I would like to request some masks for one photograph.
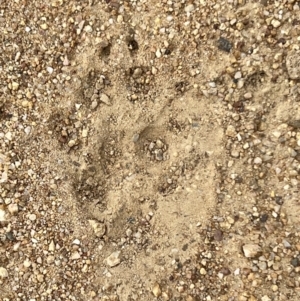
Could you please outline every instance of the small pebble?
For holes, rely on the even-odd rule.
[[[135,133],[132,139],[133,142],[137,142],[139,138],[139,134],[137,133],[136,135]]]
[[[24,262],[23,264],[25,268],[29,268],[31,265],[31,261],[27,258]]]
[[[93,110],[97,108],[98,104],[98,103],[95,99],[91,104],[91,109]]]
[[[106,258],[106,264],[110,267],[114,267],[120,264],[121,260],[120,259],[120,253],[122,252],[118,251],[115,251],[117,252],[113,252],[110,256]]]
[[[76,260],[80,258],[81,256],[79,252],[77,251],[76,251],[73,253],[72,254],[70,258],[72,260]]]
[[[111,105],[110,99],[109,98],[106,94],[102,93],[100,97],[100,101],[108,105]]]
[[[0,278],[7,278],[8,277],[8,273],[6,269],[4,267],[0,267]]]
[[[70,148],[76,145],[76,141],[74,140],[70,140],[68,143],[68,145]]]
[[[162,54],[161,53],[160,49],[157,49],[156,53],[155,53],[157,58],[160,58]]]
[[[11,84],[12,90],[18,90],[19,86],[19,83],[13,81]]]
[[[34,214],[30,214],[29,216],[29,220],[34,221],[36,220],[36,215]]]
[[[157,283],[155,283],[152,289],[152,291],[153,295],[157,298],[161,296],[162,292],[159,284]]]
[[[298,258],[293,258],[291,261],[291,265],[295,266],[293,267],[298,267],[300,264],[300,262]]]
[[[239,158],[240,155],[238,151],[236,150],[232,150],[231,152],[231,156],[234,158]]]
[[[271,301],[271,299],[266,295],[262,297],[261,300],[262,301]]]
[[[97,221],[93,220],[88,220],[88,221],[90,225],[93,229],[96,236],[100,238],[101,238],[105,235],[106,229],[106,227],[104,223],[101,223]]]
[[[247,100],[252,98],[252,93],[250,92],[248,92],[244,94],[244,98],[247,99]]]
[[[229,53],[232,47],[232,44],[229,42],[230,41],[222,37],[217,41],[217,45],[218,49]]]
[[[49,74],[52,74],[54,70],[52,67],[49,66],[46,68]]]
[[[40,27],[44,30],[48,29],[48,25],[45,23],[41,24]]]
[[[241,71],[239,71],[235,73],[234,78],[237,79],[241,79],[242,78],[242,74]]]
[[[87,129],[83,129],[82,132],[82,137],[85,138],[88,136],[88,130]]]
[[[189,13],[193,11],[195,8],[193,4],[190,4],[185,7],[185,12]]]
[[[42,283],[44,280],[44,275],[42,274],[38,274],[37,277],[38,282]]]
[[[281,24],[282,23],[278,20],[274,19],[271,21],[271,23],[274,28],[278,28]]]
[[[244,254],[246,256],[244,257],[251,258],[258,256],[261,251],[261,247],[259,245],[253,244],[246,244],[242,247],[243,251]]]
[[[256,157],[253,162],[255,162],[253,163],[259,165],[262,164],[262,159],[260,157]]]
[[[52,240],[49,245],[48,250],[51,252],[55,251],[55,245],[53,240]]]
[[[16,204],[9,204],[7,210],[8,208],[9,213],[13,215],[14,214],[18,212],[18,205]]]

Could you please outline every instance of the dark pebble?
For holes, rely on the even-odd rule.
[[[239,184],[243,183],[243,178],[242,177],[238,175],[235,179],[235,183]]]
[[[216,229],[214,233],[214,240],[218,241],[222,241],[223,237],[223,232],[221,230],[217,229]]]
[[[171,54],[171,50],[170,49],[166,49],[164,54],[166,55],[170,55]]]
[[[277,196],[275,197],[275,201],[278,205],[282,205],[283,204],[283,200],[281,196]]]
[[[300,120],[293,120],[289,122],[288,121],[288,125],[294,128],[295,128],[299,129],[300,127]]]
[[[230,268],[224,267],[220,270],[220,274],[221,273],[226,276],[231,274],[231,271],[228,269]]]
[[[217,42],[218,49],[229,53],[230,52],[232,48],[232,44],[229,42],[230,41],[224,38],[222,36]]]
[[[138,50],[139,48],[138,44],[136,40],[133,39],[128,42],[128,46],[129,50],[134,51],[134,50]]]
[[[15,239],[15,238],[12,232],[7,232],[6,235],[7,239],[11,241],[14,241]]]
[[[184,244],[186,245],[183,245],[182,250],[185,251],[188,249],[188,244]]]
[[[268,214],[262,214],[260,218],[260,222],[263,223],[265,223],[268,219]]]
[[[295,266],[293,267],[298,267],[299,265],[299,259],[297,258],[293,258],[291,261],[291,265]]]

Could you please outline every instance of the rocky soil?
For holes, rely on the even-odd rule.
[[[143,300],[200,301],[300,301],[300,210],[299,201],[300,159],[300,2],[293,0],[270,1],[266,0],[104,0],[48,0],[1,0],[0,5],[1,39],[0,76],[0,301],[118,300],[123,301]]]

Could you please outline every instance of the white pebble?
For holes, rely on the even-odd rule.
[[[52,74],[54,70],[52,67],[49,66],[46,68],[49,74]]]
[[[282,23],[278,20],[274,19],[271,21],[271,23],[274,28],[278,28],[281,24]]]
[[[79,239],[75,239],[72,243],[73,244],[78,245],[82,244],[81,243]]]
[[[239,70],[238,72],[236,72],[234,77],[235,79],[239,79],[242,78],[242,74]]]
[[[9,204],[8,207],[8,211],[11,213],[9,214],[14,214],[18,212],[18,205],[16,204]]]
[[[251,99],[252,97],[252,93],[250,92],[248,92],[244,94],[244,98],[247,99]]]
[[[29,216],[29,220],[34,221],[36,220],[36,215],[34,214],[30,214]]]
[[[31,261],[27,258],[24,262],[23,264],[25,268],[29,268],[31,265]]]
[[[194,5],[192,4],[190,4],[185,7],[185,12],[189,13],[193,11],[194,9]]]
[[[262,159],[260,157],[256,157],[254,160],[254,164],[260,165],[261,163],[262,165]]]
[[[7,278],[8,277],[8,273],[6,269],[2,267],[0,267],[0,278]]]
[[[53,240],[52,240],[49,245],[48,249],[51,253],[52,252],[55,250],[55,245]]]
[[[70,140],[68,143],[69,148],[70,147],[72,147],[76,144],[75,140]]]
[[[5,215],[5,211],[1,209],[0,210],[0,222],[5,222],[6,220]]]
[[[31,127],[29,126],[27,126],[24,130],[24,132],[27,134],[25,135],[29,135],[31,131]]]
[[[5,135],[5,138],[9,140],[10,142],[12,139],[12,133],[11,132],[7,132]]]
[[[161,53],[160,49],[157,49],[156,53],[156,57],[159,58],[160,58],[162,54]]]
[[[157,283],[155,283],[152,289],[153,296],[154,295],[157,299],[161,294],[162,292],[159,284]]]
[[[80,252],[78,252],[77,251],[73,253],[70,258],[72,260],[76,260],[80,258],[82,256],[78,253]]]
[[[261,247],[259,245],[253,244],[245,244],[242,248],[243,250],[243,254],[244,252],[245,257],[250,258],[257,256],[261,251]]]
[[[91,33],[93,30],[91,26],[90,25],[86,25],[88,26],[85,26],[84,31],[88,33]]]

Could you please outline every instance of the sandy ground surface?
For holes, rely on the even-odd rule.
[[[52,0],[48,1],[2,0],[0,4],[1,41],[0,74],[0,301],[100,300],[269,301],[300,300],[300,226],[299,222],[300,136],[299,82],[300,76],[300,3],[293,0],[272,1],[225,0],[100,1]]]

